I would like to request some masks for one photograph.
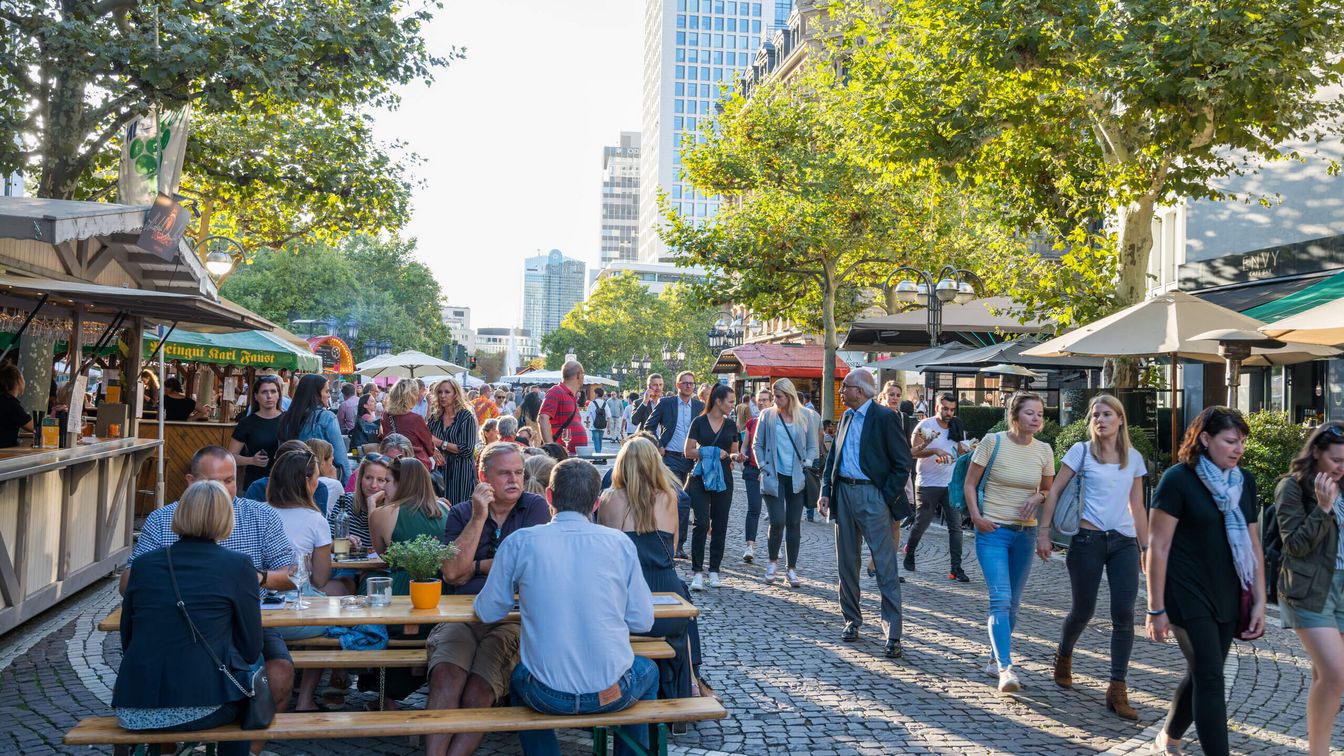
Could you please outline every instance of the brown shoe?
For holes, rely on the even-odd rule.
[[[1106,704],[1107,708],[1123,718],[1136,721],[1139,713],[1129,704],[1127,697],[1127,687],[1124,681],[1110,681],[1106,696]]]
[[[1067,689],[1072,688],[1072,680],[1071,673],[1072,657],[1062,655],[1056,652],[1054,658],[1054,665],[1053,678],[1055,683],[1059,686]]]

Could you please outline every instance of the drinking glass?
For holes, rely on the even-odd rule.
[[[305,600],[305,590],[310,574],[310,557],[307,552],[295,551],[293,555],[293,561],[289,569],[289,574],[297,589],[297,596],[295,608],[299,610],[310,608],[311,604]]]
[[[390,606],[392,595],[392,577],[375,576],[367,579],[367,591],[370,601],[370,606]]]

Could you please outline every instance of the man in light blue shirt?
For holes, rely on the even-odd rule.
[[[849,426],[845,436],[840,460],[839,475],[856,480],[868,480],[868,476],[863,471],[860,464],[860,442],[868,409],[873,405],[873,399],[868,399],[856,409],[847,409],[842,422],[848,419]]]
[[[658,668],[650,659],[634,656],[628,635],[650,631],[654,619],[651,593],[644,579],[633,542],[620,531],[590,522],[601,488],[601,476],[590,462],[573,457],[560,463],[553,471],[547,496],[556,515],[550,523],[519,530],[500,544],[486,583],[474,601],[475,613],[484,622],[499,622],[511,611],[516,591],[522,622],[521,659],[511,677],[512,702],[549,714],[582,714],[620,711],[640,700],[655,700],[658,686]],[[561,753],[554,730],[520,731],[522,750],[530,756],[557,756]],[[648,749],[647,725],[625,727],[626,735]],[[616,755],[628,751],[618,737]]]

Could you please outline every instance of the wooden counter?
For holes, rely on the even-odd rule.
[[[186,487],[185,476],[189,471],[192,458],[199,449],[208,445],[217,445],[227,449],[235,427],[235,423],[164,421],[164,434],[165,472],[164,477],[164,504],[178,500]],[[155,488],[157,469],[155,459],[152,455],[139,472],[136,489],[148,493],[138,498],[134,513],[141,518],[157,508],[153,492]],[[158,439],[158,422],[152,419],[144,419],[139,423],[138,434],[141,439]]]
[[[10,629],[106,575],[126,560],[132,545],[133,507],[136,471],[158,446],[157,440],[117,439],[63,449],[8,448],[0,461],[0,634]]]

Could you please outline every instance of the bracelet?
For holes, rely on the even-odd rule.
[[[1156,610],[1150,610],[1146,611],[1147,616],[1152,617],[1160,616],[1166,614],[1167,610],[1164,608]]]
[[[474,573],[478,575],[481,574],[480,565],[480,560],[476,559],[474,562]]]

